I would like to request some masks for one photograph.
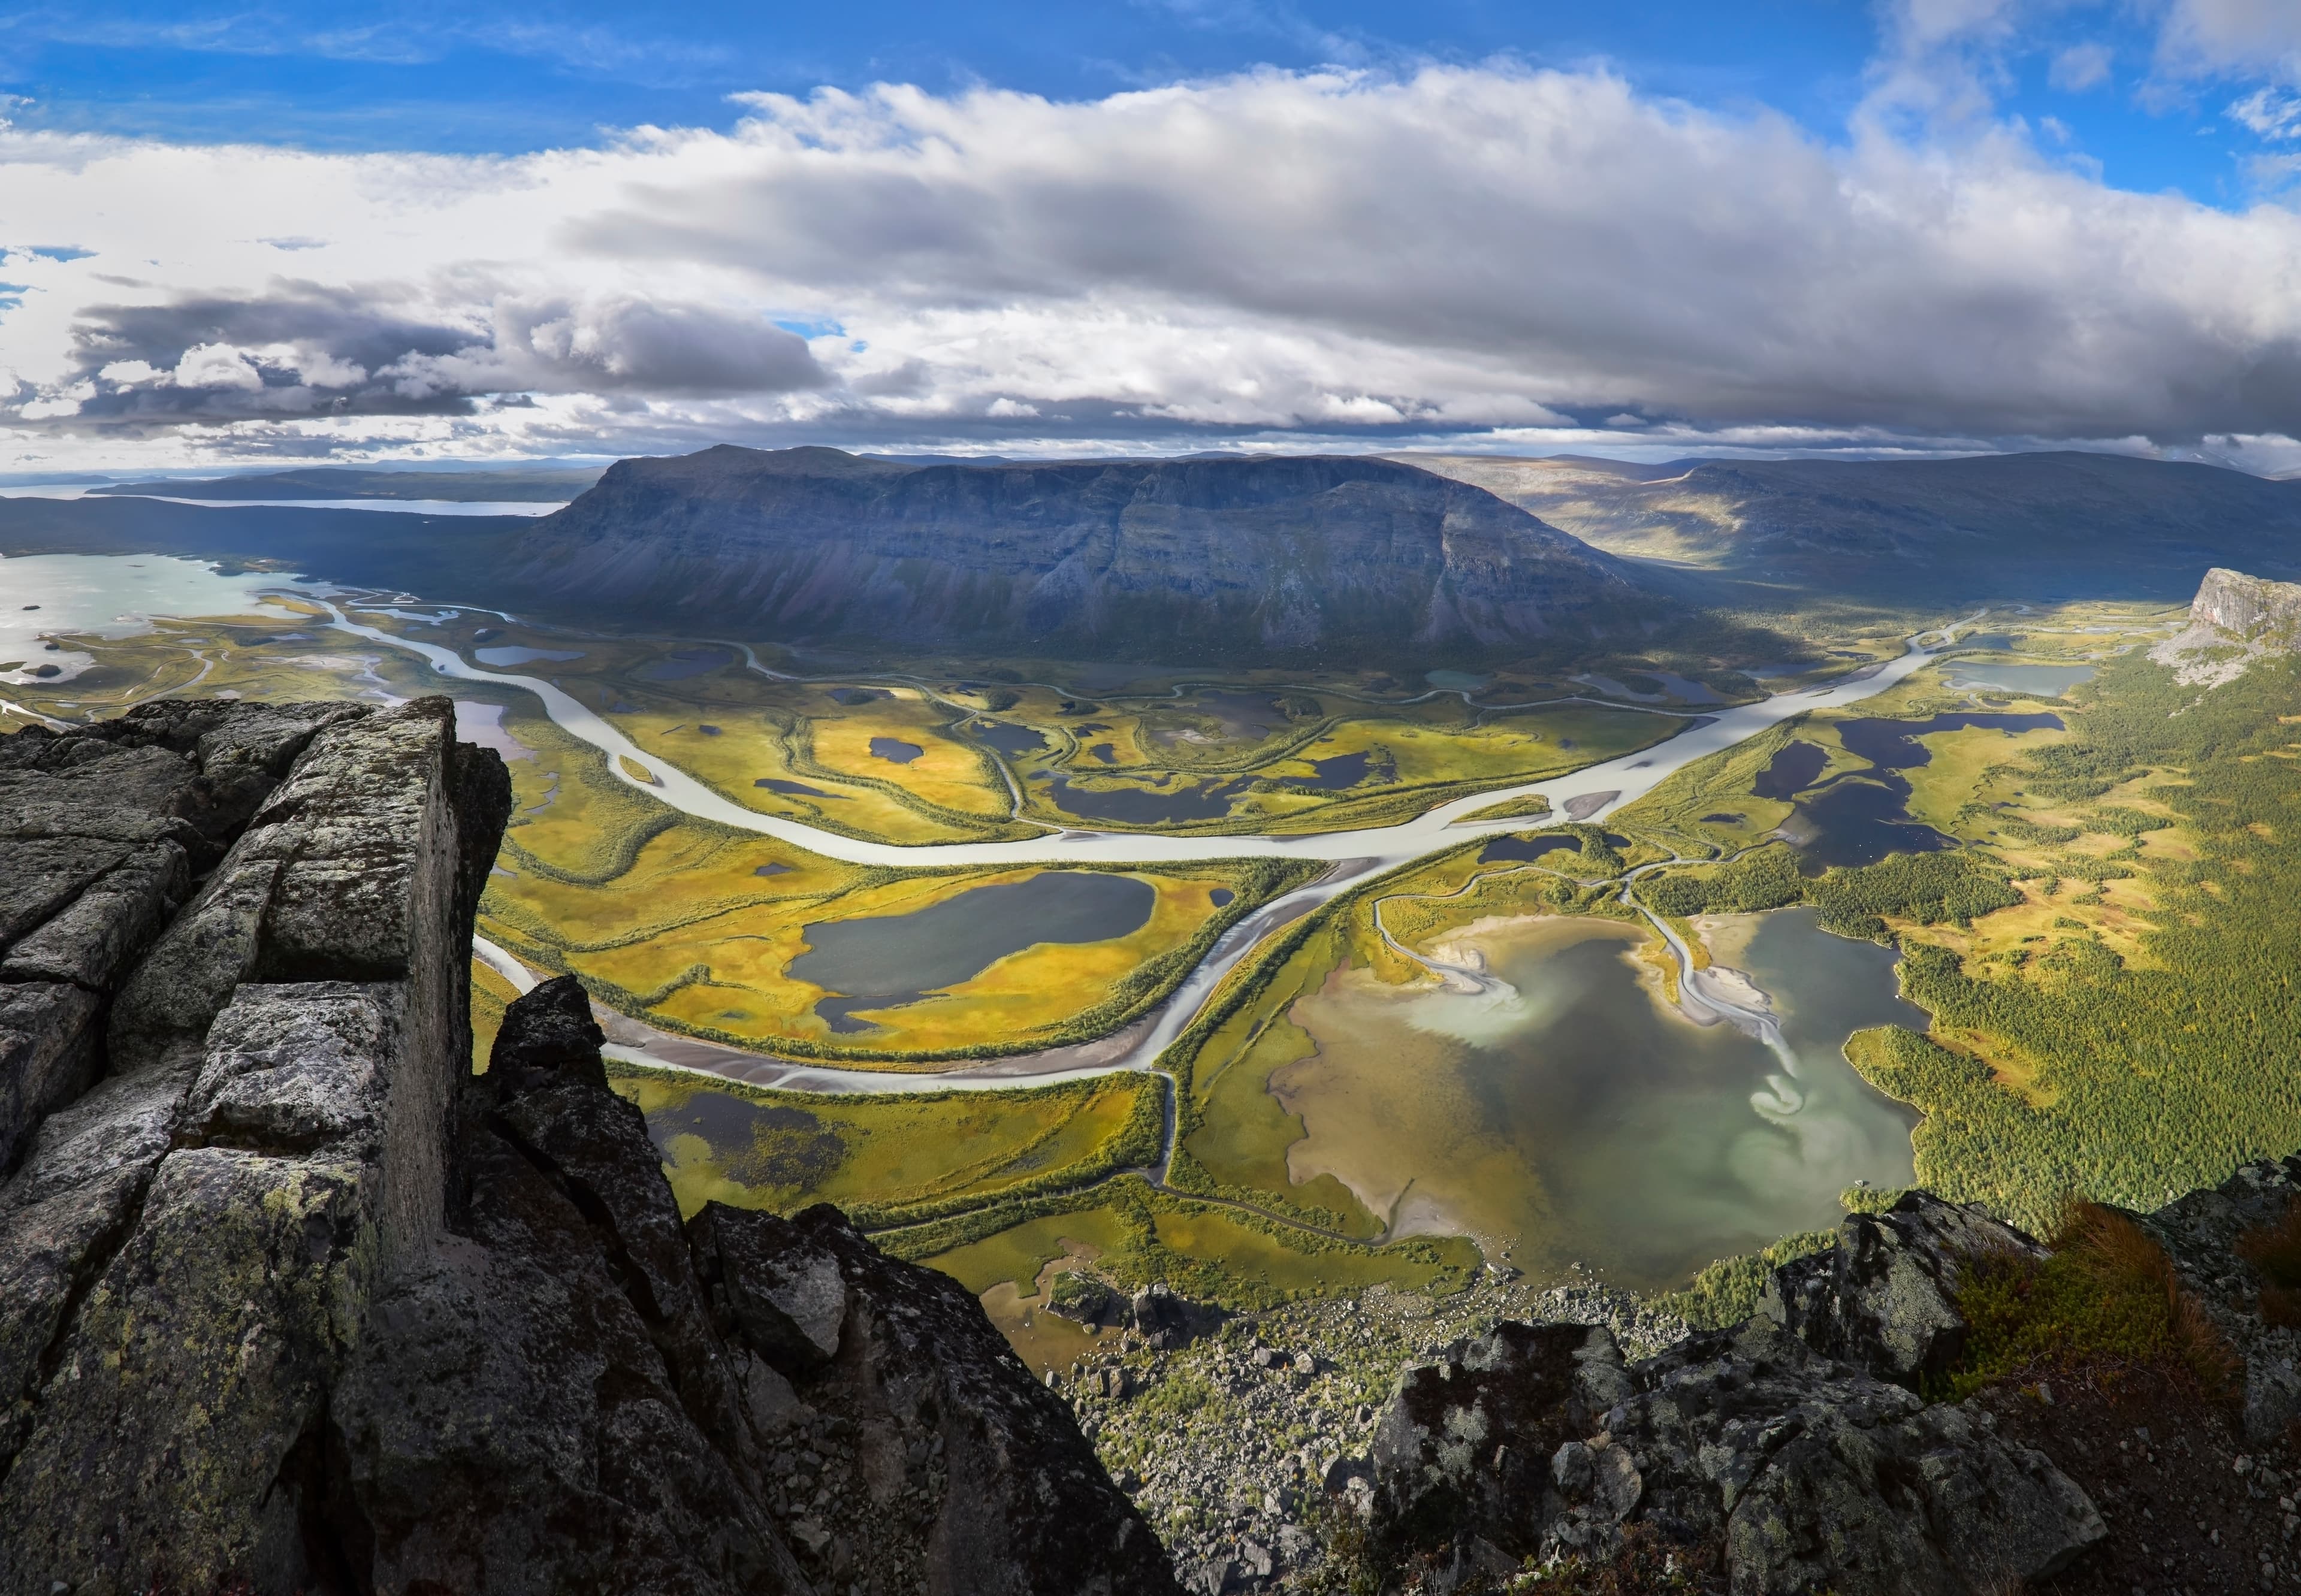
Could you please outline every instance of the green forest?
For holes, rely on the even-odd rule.
[[[2058,826],[1989,813],[1996,837],[2026,848],[2071,842],[2080,832],[2129,840],[2109,855],[2054,855],[2048,875],[2005,863],[1987,847],[1891,858],[1878,865],[1802,878],[1788,849],[1771,847],[1712,871],[1671,873],[1645,887],[1649,902],[1675,916],[1814,903],[1832,930],[1888,940],[1887,921],[1917,926],[1965,923],[2025,901],[2016,880],[2076,904],[2096,901],[2075,884],[2132,880],[2150,892],[2136,952],[2123,956],[2083,921],[2061,914],[2011,956],[1985,960],[1960,950],[1959,939],[1904,934],[1903,990],[1935,1016],[1934,1039],[1896,1028],[1858,1034],[1847,1055],[1873,1084],[1925,1112],[1915,1137],[1920,1182],[1955,1200],[1983,1200],[2033,1230],[2046,1228],[2063,1199],[2074,1194],[2146,1210],[2188,1189],[2221,1181],[2240,1162],[2301,1149],[2301,1024],[2292,912],[2301,895],[2301,670],[2289,659],[2263,663],[2233,683],[2201,692],[2140,657],[2126,658],[2079,693],[2072,738],[2002,767],[1993,790],[2051,805],[2072,817]],[[2121,788],[2170,811],[2172,818],[2094,800]],[[2143,850],[2136,840],[2178,827],[2179,848]]]

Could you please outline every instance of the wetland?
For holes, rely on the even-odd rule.
[[[1669,1287],[1704,1263],[1836,1221],[1840,1192],[1859,1181],[1890,1188],[1911,1181],[1913,1115],[1862,1082],[1841,1052],[1854,1031],[1886,1024],[1926,1026],[1927,1016],[1897,996],[1891,952],[1820,932],[1810,910],[1720,919],[1709,936],[1774,1002],[1787,1056],[1727,1024],[1695,1025],[1664,1001],[1652,967],[1635,957],[1646,933],[1614,921],[1550,916],[1482,921],[1452,936],[1435,954],[1485,966],[1480,990],[1386,986],[1363,970],[1343,969],[1295,1005],[1291,1018],[1316,1042],[1317,1053],[1273,1073],[1268,1088],[1305,1128],[1286,1160],[1297,1182],[1332,1174],[1400,1234],[1469,1233],[1538,1277],[1578,1262],[1627,1287]]]

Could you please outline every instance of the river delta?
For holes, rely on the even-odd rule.
[[[1211,1070],[1207,1026],[1284,937],[1397,895],[1393,881],[1454,890],[1468,872],[1525,872],[1519,885],[1587,874],[1580,853],[1602,846],[1639,869],[1684,856],[1691,832],[1649,812],[1665,786],[1794,723],[1833,724],[1831,749],[1793,737],[1712,821],[1757,827],[1767,811],[1817,870],[1949,843],[1912,815],[1912,774],[1934,731],[2060,726],[2054,714],[1970,711],[1922,725],[1836,713],[1898,689],[1930,662],[1914,642],[1831,681],[1806,678],[1737,705],[1673,673],[1594,673],[1547,689],[1442,669],[1399,701],[1454,714],[1352,731],[1356,689],[1151,684],[1147,697],[1084,698],[1086,677],[1043,689],[852,673],[816,687],[748,645],[710,639],[654,647],[155,558],[135,614],[96,613],[117,572],[74,556],[1,564],[23,652],[73,657],[75,678],[101,662],[46,632],[128,637],[172,614],[139,665],[172,651],[208,676],[220,614],[239,616],[231,691],[456,692],[471,732],[508,756],[531,824],[497,871],[506,918],[487,921],[482,1006],[572,957],[628,1015],[614,1050],[635,1082],[724,1074],[715,1108],[683,1132],[712,1143],[711,1167],[842,1167],[876,1144],[933,1133],[872,1119],[875,1094],[993,1086],[1028,1097],[1122,1074]],[[1147,1248],[1188,1265],[1266,1252],[1259,1277],[1286,1295],[1343,1276],[1422,1286],[1462,1254],[1398,1249],[1452,1236],[1541,1279],[1584,1266],[1620,1285],[1666,1290],[1711,1259],[1833,1221],[1843,1191],[1910,1182],[1912,1113],[1862,1082],[1842,1050],[1865,1027],[1929,1024],[1897,992],[1891,951],[1821,931],[1810,909],[1708,918],[1694,926],[1703,991],[1734,991],[1750,1012],[1696,1011],[1653,924],[1510,901],[1511,886],[1486,886],[1456,922],[1424,927],[1404,964],[1378,947],[1341,959],[1283,1011],[1305,1044],[1268,1067],[1243,1060],[1276,1158],[1242,1189],[1185,1152],[1175,1085],[1160,1084],[1084,1159],[1116,1172],[1119,1146],[1147,1172],[1147,1231],[1014,1211],[1015,1230],[974,1224],[958,1199],[889,1191],[890,1245],[954,1260],[988,1244],[1024,1314],[1048,1260]],[[604,904],[638,888],[634,869],[658,882],[741,878],[789,909],[711,908],[656,962],[711,971],[649,998]],[[1519,736],[1532,714],[1558,773],[1432,788],[1413,807],[1351,806],[1376,778],[1412,785],[1417,738]],[[1131,961],[1161,974],[1116,1030],[1068,1032],[1047,1002],[1067,982],[1109,992]],[[1039,1000],[1050,1045],[1006,1059],[971,1060],[989,1025]],[[936,794],[944,837],[888,830],[885,782]],[[1243,830],[1233,803],[1330,804],[1331,828]],[[1062,1192],[1062,1161],[1022,1147],[997,1191]],[[813,740],[761,743],[757,705],[799,705]],[[2017,690],[2017,664],[1944,674],[1974,690]],[[857,1104],[827,1131],[792,1131],[824,1091]],[[1374,1252],[1352,1265],[1316,1236],[1335,1224]],[[549,828],[581,823],[603,840],[555,855]],[[540,914],[567,927],[565,954],[522,932]],[[628,850],[597,888],[582,884],[601,846]],[[763,776],[725,761],[796,748]],[[878,836],[825,816],[872,806]],[[1432,973],[1450,962],[1479,973],[1470,990]],[[795,995],[771,1013],[756,999],[779,983]]]

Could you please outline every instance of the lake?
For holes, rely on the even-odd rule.
[[[92,662],[89,656],[46,648],[42,633],[80,631],[118,639],[146,631],[155,615],[186,617],[255,616],[285,619],[284,612],[264,610],[262,593],[289,590],[293,585],[276,573],[224,574],[209,563],[151,555],[122,556],[34,555],[0,557],[0,663],[54,664],[67,679]],[[21,673],[6,673],[0,681],[23,681]]]
[[[1913,1180],[1909,1133],[1917,1116],[1862,1082],[1839,1051],[1853,1030],[1892,1022],[1922,1028],[1928,1017],[1896,996],[1890,951],[1820,932],[1810,909],[1718,921],[1712,944],[1774,999],[1795,1074],[1766,1045],[1725,1025],[1698,1027],[1660,1002],[1658,983],[1629,957],[1646,934],[1617,923],[1564,916],[1490,923],[1474,938],[1502,986],[1485,994],[1385,986],[1363,971],[1344,971],[1293,1008],[1292,1016],[1318,1044],[1318,1055],[1274,1072],[1270,1088],[1306,1125],[1288,1160],[1297,1181],[1332,1173],[1403,1233],[1468,1232],[1506,1247],[1516,1266],[1545,1277],[1579,1261],[1617,1284],[1644,1290],[1677,1285],[1706,1262],[1837,1221],[1837,1193],[1859,1179],[1895,1187]]]
[[[1105,872],[1048,871],[1017,882],[976,887],[909,914],[810,923],[803,931],[810,949],[791,961],[788,976],[833,993],[815,1007],[834,1032],[851,1033],[872,1028],[852,1016],[858,1011],[893,1007],[967,981],[1006,957],[1041,943],[1089,943],[1130,935],[1148,922],[1156,902],[1156,890],[1140,878]]]
[[[2059,698],[2074,686],[2091,680],[2096,673],[2094,666],[2028,665],[1962,661],[1943,667],[1945,684],[1955,689],[1976,689],[2028,695],[2047,698]]]

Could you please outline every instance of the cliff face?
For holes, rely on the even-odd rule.
[[[2181,632],[2152,648],[2149,657],[2173,669],[2183,684],[2214,687],[2237,679],[2257,660],[2273,655],[2289,655],[2301,648],[2301,584],[2272,581],[2220,566],[2208,570],[2190,605],[2188,626]]]
[[[515,1004],[485,1076],[468,1074],[468,954],[473,907],[508,809],[508,784],[494,755],[457,744],[446,699],[393,707],[157,704],[104,727],[0,740],[0,1590],[340,1592],[548,1591],[1128,1592],[1171,1590],[1165,1554],[1051,1396],[1033,1382],[966,1294],[948,1279],[884,1258],[829,1210],[784,1219],[715,1208],[682,1224],[638,1111],[608,1090],[586,1003],[569,980]]]
[[[1296,654],[1352,646],[1496,647],[1617,621],[1644,602],[1614,562],[1479,489],[1385,460],[1322,457],[908,467],[816,448],[764,453],[723,446],[690,457],[622,461],[569,507],[536,523],[514,550],[508,569],[539,600],[804,639],[866,639],[1090,656]]]

